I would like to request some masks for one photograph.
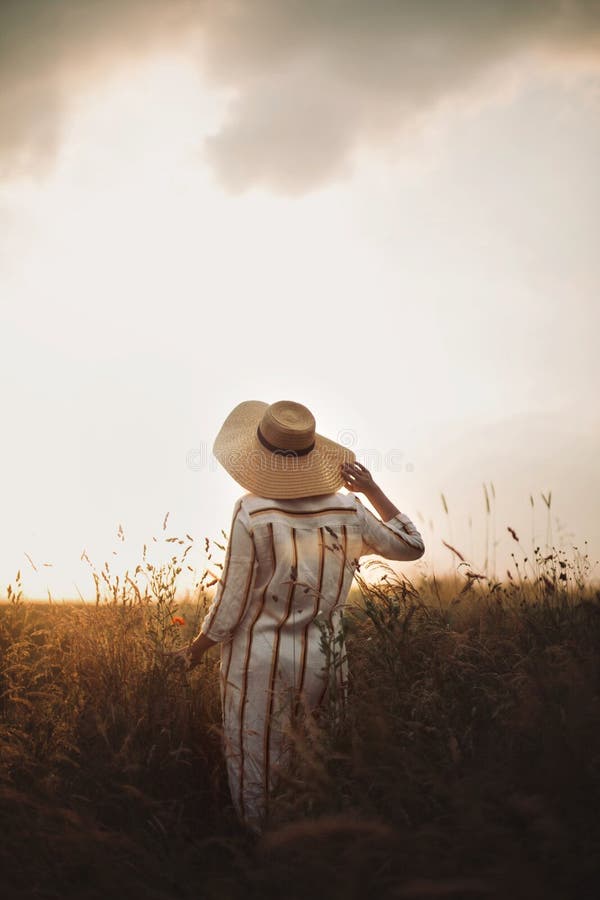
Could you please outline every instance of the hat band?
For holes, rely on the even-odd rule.
[[[314,449],[315,441],[312,442],[308,447],[295,450],[277,447],[269,442],[264,436],[261,431],[260,426],[257,427],[257,435],[261,443],[265,448],[274,453],[288,454],[297,457],[306,455]]]

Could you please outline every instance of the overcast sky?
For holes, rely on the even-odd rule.
[[[313,409],[320,433],[348,443],[425,537],[427,555],[402,571],[440,571],[457,562],[441,541],[451,542],[481,571],[495,531],[497,575],[523,556],[506,528],[515,528],[526,551],[546,540],[547,513],[541,494],[552,490],[551,538],[600,558],[598,378],[600,181],[600,2],[392,2],[257,0],[242,2],[98,2],[7,0],[0,5],[0,358],[2,427],[0,593],[21,567],[26,592],[34,596],[89,594],[90,581],[81,550],[99,563],[130,564],[150,537],[189,532],[199,540],[194,563],[203,567],[202,540],[229,527],[232,502],[242,491],[211,458],[212,441],[230,409],[244,399],[296,399]],[[484,483],[496,514],[486,535]]]

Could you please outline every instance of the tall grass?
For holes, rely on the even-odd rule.
[[[455,579],[422,574],[416,583],[388,568],[375,584],[367,582],[364,563],[344,615],[344,640],[332,647],[332,665],[349,664],[347,692],[340,698],[333,685],[319,717],[298,716],[291,736],[295,753],[273,799],[271,828],[258,840],[238,825],[230,802],[221,750],[217,651],[212,651],[192,674],[183,673],[166,653],[195,634],[208,604],[210,576],[204,575],[192,600],[180,601],[176,590],[190,542],[173,538],[174,555],[162,566],[150,563],[145,552],[134,573],[117,577],[106,567],[97,574],[96,604],[31,604],[24,601],[16,578],[0,611],[0,856],[4,897],[290,898],[441,897],[585,898],[595,896],[600,882],[600,697],[600,592],[588,585],[589,561],[584,554],[570,560],[563,551],[526,553],[514,531],[515,569],[502,581],[474,570],[461,555]]]

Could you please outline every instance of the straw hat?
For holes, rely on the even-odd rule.
[[[322,436],[315,431],[315,418],[308,408],[296,402],[283,400],[270,404],[259,401],[245,401],[234,408],[221,427],[213,446],[213,454],[234,479],[249,492],[271,499],[289,499],[335,492],[344,485],[340,469],[341,462],[355,462],[355,455],[352,450]]]

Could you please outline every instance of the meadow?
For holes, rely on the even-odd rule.
[[[134,574],[118,577],[106,567],[96,573],[96,603],[32,603],[24,600],[17,577],[0,608],[0,875],[3,898],[119,898],[236,900],[240,898],[491,898],[579,900],[598,896],[600,881],[600,590],[590,582],[588,557],[569,558],[562,550],[540,551],[500,582],[460,562],[455,575],[439,578],[424,572],[415,580],[384,569],[376,581],[367,581],[368,563],[363,563],[345,613],[345,642],[350,668],[347,704],[332,692],[321,717],[297,725],[294,760],[274,799],[272,826],[258,839],[238,826],[229,798],[221,747],[217,647],[190,674],[181,670],[165,652],[183,645],[197,630],[210,599],[210,578],[205,572],[193,594],[180,597],[177,587],[191,543],[172,537],[173,556],[157,567],[144,555]]]

